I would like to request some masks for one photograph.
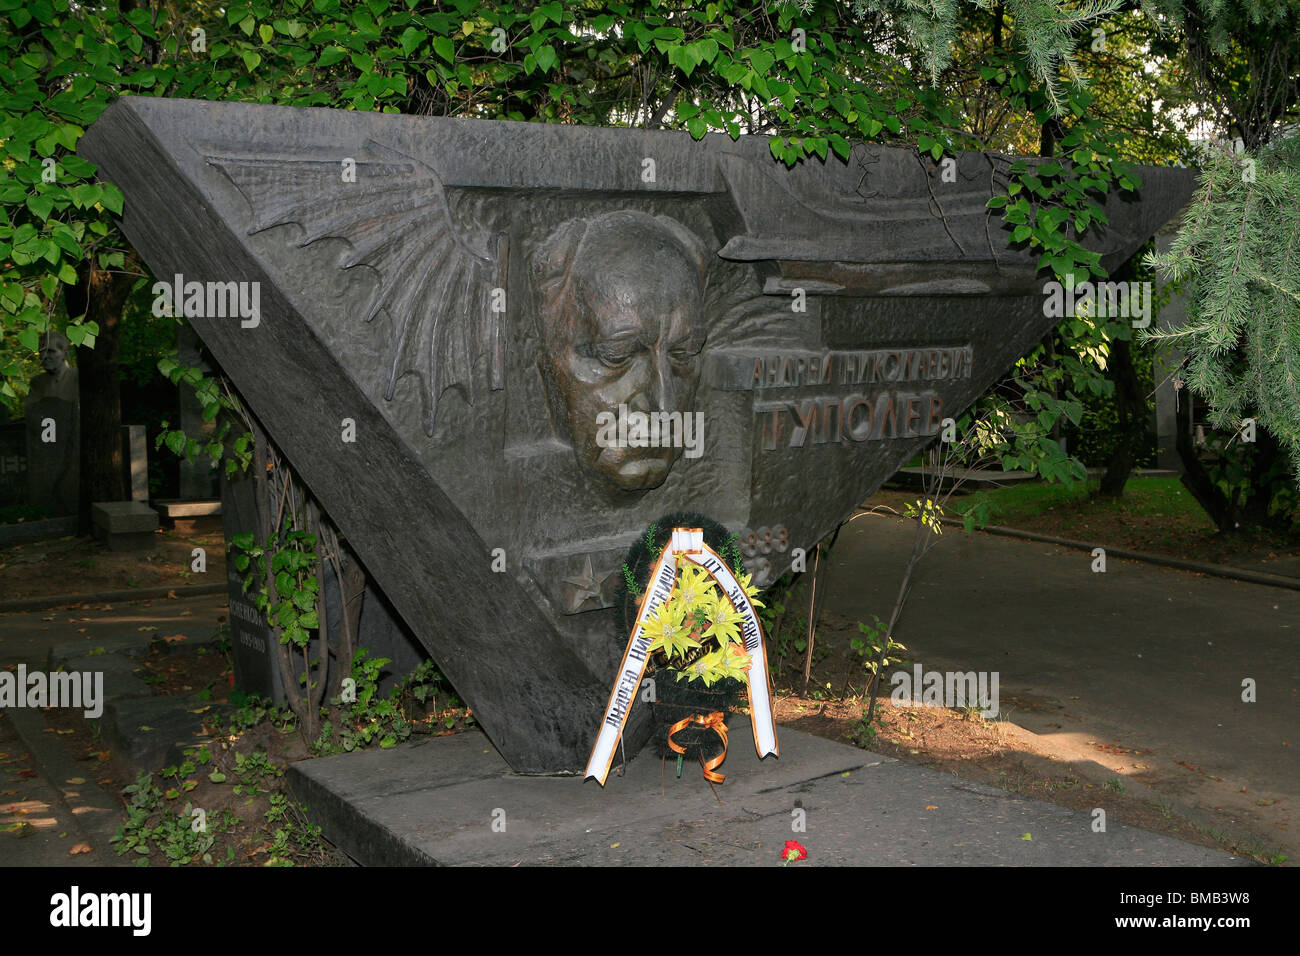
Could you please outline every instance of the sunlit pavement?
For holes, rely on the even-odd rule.
[[[920,564],[895,638],[907,646],[906,658],[928,670],[999,672],[1002,716],[1050,740],[1054,734],[1074,745],[1142,750],[1124,772],[1178,801],[1201,808],[1228,829],[1234,821],[1249,819],[1253,830],[1278,841],[1293,862],[1300,860],[1300,822],[1293,823],[1293,804],[1300,791],[1300,593],[1112,558],[1099,573],[1091,553],[948,528]],[[842,530],[827,583],[825,610],[852,619],[889,618],[911,548],[914,524],[892,516],[861,516]],[[1026,710],[1007,703],[1016,696],[1057,701],[1060,706]],[[1254,681],[1256,703],[1243,702],[1243,681]]]

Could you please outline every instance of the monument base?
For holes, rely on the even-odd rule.
[[[93,530],[97,539],[106,543],[111,551],[151,550],[156,544],[155,532],[159,525],[157,513],[142,501],[96,502],[92,507]]]
[[[289,784],[325,837],[362,865],[605,865],[776,866],[787,840],[796,840],[808,850],[808,860],[794,865],[1151,865],[1174,866],[1246,865],[1240,858],[1115,823],[1104,833],[1092,833],[1090,814],[1043,803],[786,728],[779,729],[782,757],[757,760],[747,719],[742,714],[731,721],[731,746],[720,770],[727,776],[716,797],[697,766],[684,766],[682,776],[648,751],[630,761],[623,777],[612,771],[605,787],[573,776],[514,775],[484,735],[476,731],[404,745],[294,763],[289,770]]]

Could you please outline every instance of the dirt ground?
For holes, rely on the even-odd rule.
[[[161,529],[154,536],[154,546],[148,551],[128,552],[110,551],[106,545],[88,536],[69,537],[20,544],[0,549],[0,600],[120,591],[138,588],[175,587],[225,581],[225,559],[223,538],[220,531],[187,535]],[[203,548],[206,571],[198,574],[193,569],[195,548]]]

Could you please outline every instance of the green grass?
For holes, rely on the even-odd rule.
[[[988,504],[988,523],[996,525],[1010,524],[1054,510],[1077,513],[1100,513],[1109,512],[1136,515],[1200,518],[1208,522],[1201,508],[1176,478],[1153,477],[1149,478],[1134,477],[1128,481],[1121,499],[1102,499],[1093,497],[1098,487],[1098,481],[1081,482],[1071,486],[1027,482],[996,489],[981,491],[953,500],[949,509],[960,516],[981,503]]]

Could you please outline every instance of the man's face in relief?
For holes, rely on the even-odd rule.
[[[561,400],[579,464],[625,491],[645,491],[661,485],[681,453],[681,427],[675,429],[666,416],[656,421],[653,412],[678,413],[679,422],[692,411],[700,373],[700,355],[705,341],[700,270],[679,238],[648,215],[635,219],[614,219],[605,229],[593,224],[573,263],[568,293],[553,312],[544,334],[548,375]],[[598,442],[601,412],[618,417],[622,405],[626,414],[645,414],[649,429],[648,447],[619,447],[617,443]]]

